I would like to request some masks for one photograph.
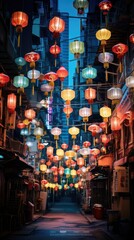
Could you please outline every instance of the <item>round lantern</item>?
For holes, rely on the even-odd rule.
[[[57,71],[56,73],[58,76],[61,82],[61,84],[68,75],[68,71],[64,68],[66,67],[61,66]],[[62,86],[61,87],[62,89]]]
[[[89,104],[92,104],[94,99],[96,98],[96,90],[92,88],[89,88],[85,90],[85,99],[87,99]]]
[[[12,13],[11,19],[11,23],[16,29],[17,34],[18,32],[18,47],[20,47],[20,33],[24,30],[22,29],[28,25],[28,16],[25,12],[19,11],[15,11],[17,12]]]
[[[48,95],[49,92],[51,92],[51,94],[54,88],[54,86],[53,85],[48,83],[49,84],[42,84],[40,88],[43,93],[44,91],[44,95]]]
[[[70,173],[70,175],[73,177],[71,178],[75,178],[77,174],[75,169],[72,169]]]
[[[133,44],[134,44],[134,33],[132,33],[129,37],[129,41]]]
[[[24,56],[25,61],[30,63],[30,67],[33,68],[35,68],[35,62],[39,60],[40,58],[40,57],[39,53],[35,52],[28,52],[30,53],[26,53]]]
[[[63,108],[63,112],[66,114],[67,122],[67,127],[69,123],[68,119],[70,118],[70,114],[73,112],[73,108],[71,108],[68,104],[67,106]]]
[[[106,76],[106,82],[108,79],[108,74],[107,70],[109,67],[109,63],[112,63],[114,59],[114,55],[112,53],[106,52],[102,52],[104,53],[100,53],[98,56],[98,61],[102,63],[103,63],[103,65],[106,70],[105,72]]]
[[[47,165],[43,164],[41,164],[40,167],[40,171],[44,173],[45,173],[47,169]]]
[[[90,154],[90,148],[86,148],[88,147],[84,148],[81,148],[79,151],[79,152],[84,158],[88,155]]]
[[[54,139],[56,140],[56,149],[58,147],[57,142],[58,138],[59,140],[59,136],[61,133],[61,129],[57,127],[55,127],[51,129],[51,134],[54,135]]]
[[[88,128],[89,131],[91,131],[93,138],[93,143],[95,146],[95,138],[96,134],[101,132],[102,129],[96,124],[91,124]]]
[[[16,105],[16,95],[13,93],[12,93],[8,95],[7,98],[7,107],[9,112],[12,113],[15,111]]]
[[[2,87],[6,85],[10,80],[9,76],[3,73],[0,73],[0,87]]]
[[[118,59],[119,59],[119,70],[121,74],[122,71],[122,59],[126,52],[128,52],[128,46],[122,43],[119,43],[117,44],[112,47],[112,51],[116,54]]]
[[[113,105],[119,103],[119,101],[122,97],[122,90],[120,88],[116,87],[113,87],[107,90],[107,98],[113,101],[112,102]]]
[[[60,159],[59,156],[55,155],[54,157],[53,155],[53,162],[57,163]]]
[[[76,153],[72,150],[69,150],[65,152],[65,156],[69,158],[71,160],[74,156],[75,158]]]
[[[120,118],[116,117],[118,116],[115,116],[111,117],[111,130],[113,131],[117,131],[121,129],[121,123]]]
[[[64,169],[61,165],[58,170],[59,171],[59,175],[62,176],[63,176],[64,172]]]
[[[49,25],[49,31],[53,33],[53,37],[56,38],[58,38],[60,33],[64,31],[65,27],[65,21],[62,19],[58,17],[54,17],[50,20]]]
[[[17,125],[17,129],[18,128],[20,129],[25,128],[25,124],[21,121],[18,121]]]
[[[82,77],[88,80],[86,82],[87,84],[92,83],[92,79],[96,78],[97,74],[97,70],[94,68],[90,66],[88,66],[88,67],[83,69],[82,72]]]
[[[94,148],[92,149],[91,150],[91,156],[92,154],[95,158],[95,166],[97,163],[97,157],[100,153],[100,150],[98,148]]]
[[[84,167],[85,162],[84,158],[80,157],[78,158],[77,159],[77,165],[81,168],[83,165]]]
[[[134,89],[134,76],[130,76],[125,79],[126,86],[130,89],[131,89],[132,92]]]
[[[49,72],[45,74],[44,75],[44,80],[46,80],[52,82],[56,81],[58,79],[58,75],[54,72]]]
[[[74,99],[75,97],[75,91],[71,89],[64,89],[66,90],[62,90],[61,93],[61,97],[65,102],[66,105],[70,105],[70,101]]]
[[[70,47],[68,48],[70,48],[70,52],[73,53],[75,58],[79,58],[80,56],[80,54],[84,53],[84,42],[76,40],[75,41],[70,43]]]
[[[85,107],[80,109],[79,110],[79,114],[83,119],[84,124],[85,122],[85,133],[86,131],[86,122],[88,122],[88,117],[92,115],[92,109],[90,108]]]
[[[80,146],[75,144],[75,145],[72,146],[72,151],[73,149],[76,153],[80,148]]]
[[[64,157],[64,153],[63,149],[57,149],[56,152],[56,154],[60,159]]]
[[[48,157],[52,155],[53,155],[53,147],[52,146],[48,146],[46,152],[47,157]]]
[[[70,168],[65,168],[64,172],[66,176],[66,178],[69,178],[71,172]]]
[[[35,118],[36,114],[36,113],[33,109],[29,109],[24,111],[26,112],[24,114],[27,119],[31,120]]]
[[[79,128],[75,127],[70,127],[72,128],[69,128],[68,132],[70,132],[68,133],[72,135],[73,143],[74,146],[75,144],[75,140],[73,139],[76,139],[76,135],[78,135],[80,131]]]
[[[112,5],[111,1],[107,0],[104,0],[100,2],[99,5],[100,10],[102,11],[104,15],[107,15],[109,11],[112,7]]]
[[[74,0],[73,3],[73,7],[77,9],[77,13],[81,15],[82,14],[84,14],[84,11],[87,7],[88,9],[89,2],[86,0]]]
[[[24,93],[24,88],[28,87],[29,85],[29,79],[22,74],[21,75],[15,76],[13,79],[13,85],[17,88],[19,88],[20,97],[19,100],[19,104],[21,107],[22,99],[22,93]]]
[[[111,115],[111,108],[110,108],[106,106],[105,106],[101,108],[100,109],[100,116],[104,117],[103,118],[103,121],[106,122],[108,122],[108,117],[112,116]]]
[[[109,38],[110,40],[111,34],[111,33],[108,29],[104,28],[101,29],[96,32],[96,38],[101,41],[101,45],[103,46],[103,54],[105,52],[105,48],[106,42]]]
[[[19,66],[18,67],[21,71],[21,69],[25,64],[26,66],[26,62],[24,58],[22,57],[18,57],[15,59],[15,63]]]
[[[55,60],[55,68],[56,66],[56,60],[57,56],[61,51],[60,47],[56,44],[55,44],[51,46],[49,50],[52,55],[54,56]]]
[[[27,73],[27,76],[30,80],[31,78],[32,88],[32,95],[34,95],[34,83],[36,82],[36,78],[37,80],[40,76],[40,71],[39,71],[35,69],[31,69],[33,70],[29,70]]]
[[[91,142],[87,141],[83,142],[84,149],[85,148],[89,148],[87,147],[91,146]]]
[[[44,134],[43,133],[43,129],[41,127],[37,127],[34,129],[34,133],[33,133],[36,137],[38,141]]]
[[[61,146],[63,150],[66,150],[68,148],[68,144],[64,143],[61,145]]]
[[[106,145],[107,147],[108,142],[110,141],[109,137],[105,134],[102,134],[101,136],[101,140],[105,147]]]

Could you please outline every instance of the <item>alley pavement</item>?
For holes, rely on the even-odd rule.
[[[92,213],[90,212],[86,214],[78,204],[74,201],[73,201],[68,197],[64,197],[59,200],[61,201],[54,202],[47,212],[40,213],[33,216],[33,220],[28,224],[24,226],[20,229],[9,234],[9,233],[5,236],[3,236],[2,240],[77,240],[132,240],[131,234],[129,230],[129,227],[127,223],[121,224],[123,225],[118,226],[118,229],[114,229],[114,226],[111,226],[108,230],[107,225],[107,219],[96,219]]]

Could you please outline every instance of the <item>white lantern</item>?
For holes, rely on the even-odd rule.
[[[120,88],[116,87],[113,87],[107,90],[107,98],[111,100],[112,100],[112,104],[120,103],[119,102],[119,101],[122,97],[122,90]]]
[[[125,79],[126,85],[129,89],[132,88],[134,88],[134,76],[130,76]]]

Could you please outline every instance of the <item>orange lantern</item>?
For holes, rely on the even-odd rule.
[[[83,141],[83,145],[86,149],[87,148],[92,145],[91,144],[89,141],[85,141],[84,143]]]
[[[83,165],[84,167],[85,162],[84,158],[80,157],[77,159],[77,165],[81,168]]]
[[[53,155],[53,162],[57,163],[60,159],[59,156],[55,155],[54,157]]]
[[[20,33],[22,32],[23,28],[27,26],[28,24],[28,15],[26,13],[19,11],[17,11],[13,13],[11,17],[11,22],[14,27],[16,27],[16,31],[18,34],[18,47],[20,47]]]
[[[29,109],[24,111],[26,112],[24,114],[27,119],[31,120],[35,118],[36,114],[36,113],[33,109]]]
[[[128,46],[122,43],[119,43],[117,44],[112,47],[112,51],[116,54],[118,59],[119,59],[119,70],[121,74],[122,71],[122,59],[126,52],[128,52]]]
[[[64,169],[61,165],[58,170],[59,171],[59,175],[62,176],[64,173]]]
[[[60,33],[64,31],[65,27],[65,21],[64,20],[60,18],[55,16],[55,17],[52,18],[49,23],[49,32],[50,30],[53,34],[53,38],[58,38]]]
[[[108,146],[107,145],[110,140],[106,134],[102,134],[101,136],[101,140],[104,145],[104,146]]]
[[[21,121],[18,121],[17,126],[17,128],[21,129],[25,128],[25,124]]]
[[[16,95],[13,93],[12,93],[8,95],[7,100],[7,107],[9,112],[12,113],[15,111],[16,105]]]
[[[38,53],[34,52],[28,52],[30,53],[26,53],[24,57],[25,61],[29,62],[30,63],[30,67],[33,68],[35,68],[35,62],[39,60],[40,59],[40,55]]]
[[[129,37],[129,41],[133,44],[134,44],[134,33],[132,33]]]
[[[68,75],[68,71],[62,66],[56,71],[58,72],[56,72],[61,82],[61,84]],[[61,87],[62,87],[62,86],[61,85]]]
[[[94,99],[96,98],[96,90],[92,88],[89,88],[85,90],[85,99],[87,99],[89,104],[92,104]]]
[[[64,143],[61,145],[61,147],[64,151],[65,150],[68,148],[68,144]]]
[[[45,147],[43,143],[38,143],[38,150],[42,151],[44,148]]]
[[[120,118],[116,117],[118,116],[115,116],[111,117],[111,130],[113,131],[117,131],[121,129],[121,122]]]
[[[56,68],[56,60],[57,56],[61,51],[60,47],[55,43],[55,44],[51,46],[49,50],[52,55],[53,53],[55,60],[55,64],[54,64]]]
[[[94,148],[92,149],[91,150],[91,156],[92,154],[95,158],[96,163],[97,165],[97,157],[100,153],[100,150],[98,148]]]
[[[63,111],[66,115],[67,121],[67,126],[69,124],[68,119],[70,118],[70,114],[73,112],[73,108],[68,105],[68,107],[67,105],[64,109],[63,107]]]
[[[49,146],[48,145],[46,153],[47,155],[48,158],[50,155],[53,155],[53,147]]]
[[[109,10],[112,8],[112,4],[111,1],[105,0],[104,0],[100,2],[99,5],[100,10],[102,11],[104,15],[107,15]]]
[[[88,130],[92,132],[93,139],[94,141],[94,146],[95,144],[95,138],[96,134],[100,132],[101,130],[101,129],[97,124],[93,124],[89,126],[88,129]]]
[[[9,76],[4,74],[5,73],[0,73],[0,87],[6,86],[4,85],[9,82],[10,79]]]

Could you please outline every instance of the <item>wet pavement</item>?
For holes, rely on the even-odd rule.
[[[132,239],[127,237],[123,234],[115,233],[112,230],[108,231],[107,228],[107,224],[106,220],[96,220],[92,214],[85,214],[79,207],[76,202],[72,202],[70,198],[66,197],[61,199],[61,201],[54,203],[47,213],[38,215],[36,221],[34,221],[30,224],[24,227],[20,230],[16,231],[11,234],[4,236],[2,240],[77,240],[116,240],[123,240]]]

